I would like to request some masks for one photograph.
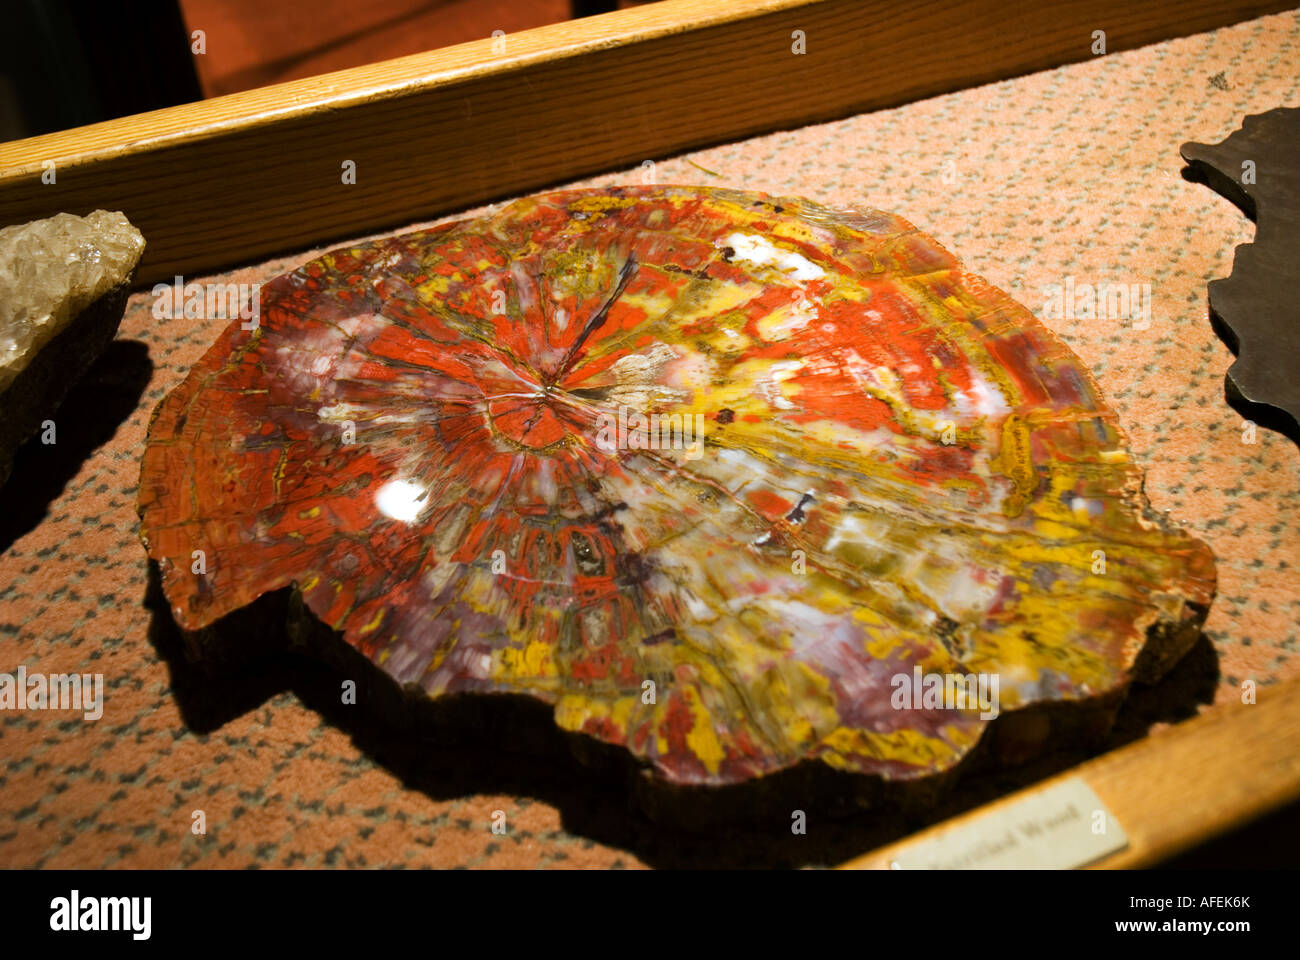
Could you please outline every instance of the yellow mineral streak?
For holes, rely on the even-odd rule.
[[[686,735],[687,747],[701,760],[709,774],[715,774],[726,755],[713,728],[711,714],[700,701],[698,693],[694,686],[686,686],[682,692],[694,718],[693,728]]]
[[[552,677],[557,676],[556,667],[551,657],[551,646],[542,640],[533,640],[522,647],[509,647],[502,650],[500,654],[503,678],[518,679],[531,679],[545,676]]]

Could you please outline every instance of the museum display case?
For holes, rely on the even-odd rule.
[[[1300,461],[1291,404],[1300,351],[1273,236],[1295,236],[1294,122],[1300,17],[1276,3],[909,4],[888,14],[856,0],[670,0],[0,145],[0,225],[118,210],[144,238],[114,341],[40,416],[25,418],[0,525],[0,697],[4,758],[0,864],[9,867],[1152,867],[1294,803],[1300,794]],[[57,709],[55,677],[85,680],[84,710]],[[1270,135],[1202,153],[1256,123]]]

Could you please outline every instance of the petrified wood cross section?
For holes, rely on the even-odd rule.
[[[552,705],[557,725],[621,747],[676,784],[733,784],[816,759],[841,770],[906,780],[949,769],[975,746],[995,712],[976,698],[928,697],[916,677],[982,677],[1003,713],[1037,704],[1111,697],[1137,676],[1156,676],[1190,646],[1215,590],[1209,548],[1149,513],[1119,425],[1079,360],[1024,309],[900,218],[730,190],[650,187],[559,192],[516,202],[495,213],[332,252],[264,286],[258,330],[233,324],[157,410],[144,460],[140,496],[142,533],[180,627],[197,631],[269,592],[292,587],[317,618],[414,695],[521,693]]]

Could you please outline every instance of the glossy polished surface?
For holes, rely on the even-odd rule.
[[[815,758],[841,769],[906,779],[950,768],[973,747],[989,722],[978,707],[898,703],[898,676],[963,674],[996,677],[1003,712],[1043,701],[1093,698],[1127,684],[1148,635],[1185,649],[1214,593],[1213,561],[1206,545],[1144,513],[1140,481],[1115,420],[1077,359],[1024,309],[898,217],[830,211],[806,201],[700,188],[647,187],[559,193],[518,201],[495,214],[332,252],[263,287],[260,326],[249,332],[236,320],[155,414],[141,476],[142,532],[180,626],[198,630],[270,591],[295,584],[310,610],[393,678],[428,693],[521,692],[554,704],[557,724],[627,748],[676,783],[733,783]]]

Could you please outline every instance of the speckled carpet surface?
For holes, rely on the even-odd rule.
[[[278,654],[233,680],[195,672],[149,594],[149,570],[136,534],[135,494],[150,412],[214,340],[225,321],[157,320],[148,290],[133,295],[116,343],[58,413],[58,444],[25,448],[5,493],[0,543],[0,672],[103,673],[104,716],[89,722],[73,711],[6,711],[0,714],[0,867],[330,866],[601,867],[733,862],[734,847],[762,848],[764,836],[664,838],[613,797],[521,768],[509,758],[385,751],[380,732],[327,706],[338,684],[321,668]],[[1218,558],[1219,593],[1205,625],[1205,654],[1218,668],[1204,699],[1236,697],[1242,679],[1267,685],[1300,673],[1300,452],[1291,441],[1261,428],[1253,434],[1223,399],[1223,376],[1233,357],[1208,323],[1205,284],[1230,272],[1234,246],[1253,237],[1253,226],[1228,200],[1180,176],[1182,141],[1216,142],[1238,127],[1243,115],[1300,103],[1300,14],[1291,13],[854,118],[655,161],[657,182],[717,185],[803,196],[834,206],[885,209],[907,218],[1039,315],[1091,368],[1128,433],[1153,505],[1209,543]],[[1127,318],[1062,319],[1049,306],[1051,284],[1149,284],[1150,324]],[[867,834],[840,833],[838,843],[789,861],[832,862],[899,834],[901,821]],[[257,282],[293,268],[314,254],[306,251],[227,275],[224,282]],[[643,182],[639,168],[575,183],[593,186]],[[790,834],[788,821],[770,826],[774,838]],[[206,833],[192,830],[199,810]]]

